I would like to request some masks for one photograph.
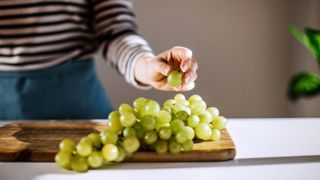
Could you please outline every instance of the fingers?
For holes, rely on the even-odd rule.
[[[195,86],[195,85],[194,81],[191,82],[187,84],[184,84],[179,87],[175,88],[171,86],[168,84],[167,83],[167,79],[165,78],[161,80],[153,83],[151,84],[155,89],[163,91],[188,91],[192,90]]]
[[[179,69],[183,72],[185,72],[191,67],[192,63],[192,51],[189,49],[184,47],[176,46],[162,53],[158,56],[159,59],[166,62],[174,68],[172,69]]]
[[[184,74],[184,84],[187,84],[196,80],[197,76],[196,69],[197,71],[198,67],[197,62],[193,59],[191,63],[190,69],[186,72]]]
[[[157,81],[151,84],[155,89],[166,91],[187,91],[193,89],[195,85],[194,81],[196,80],[197,76],[196,72],[198,68],[198,65],[195,59],[192,58],[192,51],[187,48],[181,47],[173,47],[171,49],[160,54],[157,59],[157,63],[155,63],[156,67],[156,70],[160,73],[166,77],[162,77],[160,81]],[[184,74],[183,79],[183,84],[179,87],[175,88],[167,84],[167,78],[166,78],[173,69],[180,69],[183,74]]]
[[[151,84],[155,89],[165,91],[174,91],[175,89],[167,83],[167,79],[165,78],[159,81],[155,82],[154,82]]]
[[[166,60],[177,59],[181,61],[183,59],[188,59],[192,58],[192,51],[190,49],[183,47],[177,46],[175,47],[174,47],[160,54],[159,56]]]
[[[183,84],[188,84],[195,81],[197,77],[197,75],[194,71],[190,70],[188,70],[184,75],[184,80]]]
[[[180,64],[180,69],[183,71],[181,72],[186,72],[191,66],[192,68],[192,59],[186,59],[182,60],[182,62]]]
[[[166,76],[168,76],[170,71],[172,70],[172,67],[164,62],[163,62],[159,60],[157,60],[155,64],[156,71],[157,71],[163,75]]]
[[[171,57],[173,58],[172,60],[178,63],[178,68],[181,69],[182,72],[186,72],[190,67],[192,62],[192,54],[193,54],[191,50],[187,48],[181,47],[175,47],[171,49]]]
[[[198,64],[196,60],[194,59],[192,59],[191,67],[192,71],[196,72],[198,68]]]
[[[153,83],[152,86],[156,89],[164,91],[188,91],[194,88],[195,87],[195,83],[193,82],[197,79],[197,75],[196,71],[198,68],[198,66],[196,60],[192,59],[191,63],[190,64],[190,68],[184,73],[183,80],[183,84],[180,86],[176,88],[173,87],[168,84],[167,83],[167,78],[165,77],[160,80]],[[162,69],[168,68],[168,65],[163,62],[159,62],[162,63],[162,64],[158,66],[160,69],[159,68],[159,72],[161,68],[161,66],[163,66]],[[165,76],[168,76],[165,74],[169,74],[170,71],[165,70],[161,70],[164,71],[161,73]]]
[[[191,50],[187,48],[178,46],[174,47],[169,51],[172,53],[172,57],[179,59],[181,61],[186,59],[190,59],[192,58],[192,54],[193,54]]]
[[[179,87],[176,89],[179,91],[188,91],[194,88],[195,87],[195,83],[193,82],[197,79],[197,75],[196,71],[198,68],[198,66],[196,60],[193,59],[191,63],[190,67],[188,71],[184,73],[183,82],[183,84]]]
[[[195,85],[194,81],[193,83],[192,81],[191,83],[183,85],[181,88],[181,89],[178,90],[180,91],[189,91],[193,89],[194,89]]]
[[[172,53],[171,57],[173,58],[173,62],[174,61],[178,64],[178,68],[181,69],[182,72],[186,72],[190,67],[192,62],[192,51],[190,49],[182,47],[173,47],[171,53]]]

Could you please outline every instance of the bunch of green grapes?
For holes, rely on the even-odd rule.
[[[154,151],[160,154],[168,153],[177,154],[183,151],[190,151],[193,149],[194,139],[215,141],[220,139],[220,129],[226,128],[226,118],[219,115],[219,110],[214,107],[208,107],[203,99],[198,95],[193,95],[187,100],[183,94],[178,94],[172,99],[166,100],[163,104],[162,108],[156,101],[142,97],[135,100],[132,106],[128,104],[121,104],[118,110],[110,113],[108,117],[108,128],[99,134],[92,133],[82,138],[78,143],[70,139],[64,139],[59,145],[59,151],[54,160],[63,168],[81,172],[87,171],[90,168],[98,168],[106,164],[123,161],[126,157],[131,155],[137,151]]]

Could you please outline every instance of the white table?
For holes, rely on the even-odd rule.
[[[32,179],[38,180],[81,179],[87,180],[100,179],[106,180],[107,179],[118,180],[125,179],[154,180],[158,179],[161,180],[174,179],[178,180],[197,179],[215,179],[219,180],[230,179],[248,179],[271,180],[278,179],[301,180],[320,180],[320,118],[296,118],[294,119],[230,119],[228,122],[228,129],[237,147],[237,155],[235,160],[222,162],[172,163],[124,163],[116,164],[102,170],[92,170],[86,173],[75,173],[62,170],[54,163],[0,163],[0,180],[16,180],[21,179],[25,180]],[[0,121],[0,126],[6,124]]]

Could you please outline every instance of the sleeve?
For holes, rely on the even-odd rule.
[[[148,44],[143,37],[139,35],[137,31],[137,27],[134,18],[134,14],[132,11],[132,1],[128,0],[94,0],[93,5],[94,22],[93,25],[95,34],[98,41],[102,49],[103,56],[106,60],[110,62],[111,66],[115,68],[122,76],[124,76],[127,82],[140,89],[149,89],[152,87],[141,84],[135,79],[134,70],[137,60],[142,56],[146,55],[150,56],[154,56],[152,50]]]

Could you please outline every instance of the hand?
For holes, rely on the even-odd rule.
[[[195,84],[194,82],[197,77],[196,71],[198,67],[196,60],[192,58],[192,51],[186,48],[182,47],[174,47],[160,54],[155,57],[147,56],[141,56],[141,57],[136,64],[135,71],[135,76],[136,80],[137,80],[143,84],[150,85],[156,89],[160,90],[169,91],[188,91],[194,88]],[[175,88],[171,86],[167,83],[167,77],[172,70],[178,70],[183,73],[183,82],[180,87]]]

